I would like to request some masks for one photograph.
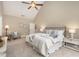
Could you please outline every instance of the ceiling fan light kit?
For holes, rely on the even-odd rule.
[[[29,9],[33,7],[34,8],[37,10],[38,10],[37,6],[43,6],[43,4],[36,4],[35,1],[31,1],[31,3],[25,2],[21,2],[25,4],[29,4],[31,5],[27,8]]]
[[[34,7],[36,6],[33,2],[31,6]]]

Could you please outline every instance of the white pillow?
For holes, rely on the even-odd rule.
[[[50,33],[54,30],[46,30],[46,32],[45,30],[46,34],[52,34]]]
[[[64,30],[58,30],[58,35],[63,35],[64,34]]]
[[[63,35],[64,34],[64,30],[46,30],[46,34],[50,34],[48,35],[54,38],[58,37],[59,35]]]
[[[50,34],[39,33],[35,35],[43,37],[48,37],[49,35]]]

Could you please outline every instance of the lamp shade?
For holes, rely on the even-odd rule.
[[[74,29],[69,29],[69,33],[75,33],[77,31]]]
[[[32,7],[35,7],[36,6],[33,2],[32,5]]]
[[[47,27],[44,25],[42,25],[40,29],[41,32],[45,30],[44,29]]]
[[[9,29],[9,26],[7,25],[5,25],[5,29]]]

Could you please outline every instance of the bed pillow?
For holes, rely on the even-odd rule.
[[[40,33],[39,36],[44,37],[48,37],[50,35],[48,34]]]
[[[57,38],[58,34],[57,36],[57,31],[55,30],[53,30],[49,35],[54,38]]]
[[[52,34],[50,33],[54,30],[45,30],[46,35],[47,34]]]
[[[60,35],[64,35],[64,30],[58,30],[58,33],[56,34]]]

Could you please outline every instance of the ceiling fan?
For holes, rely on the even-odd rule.
[[[38,10],[37,6],[43,6],[43,4],[38,4],[34,2],[36,1],[31,1],[31,3],[25,2],[23,1],[22,3],[26,4],[30,4],[31,5],[27,8],[29,9],[33,7],[34,8],[37,10]]]

